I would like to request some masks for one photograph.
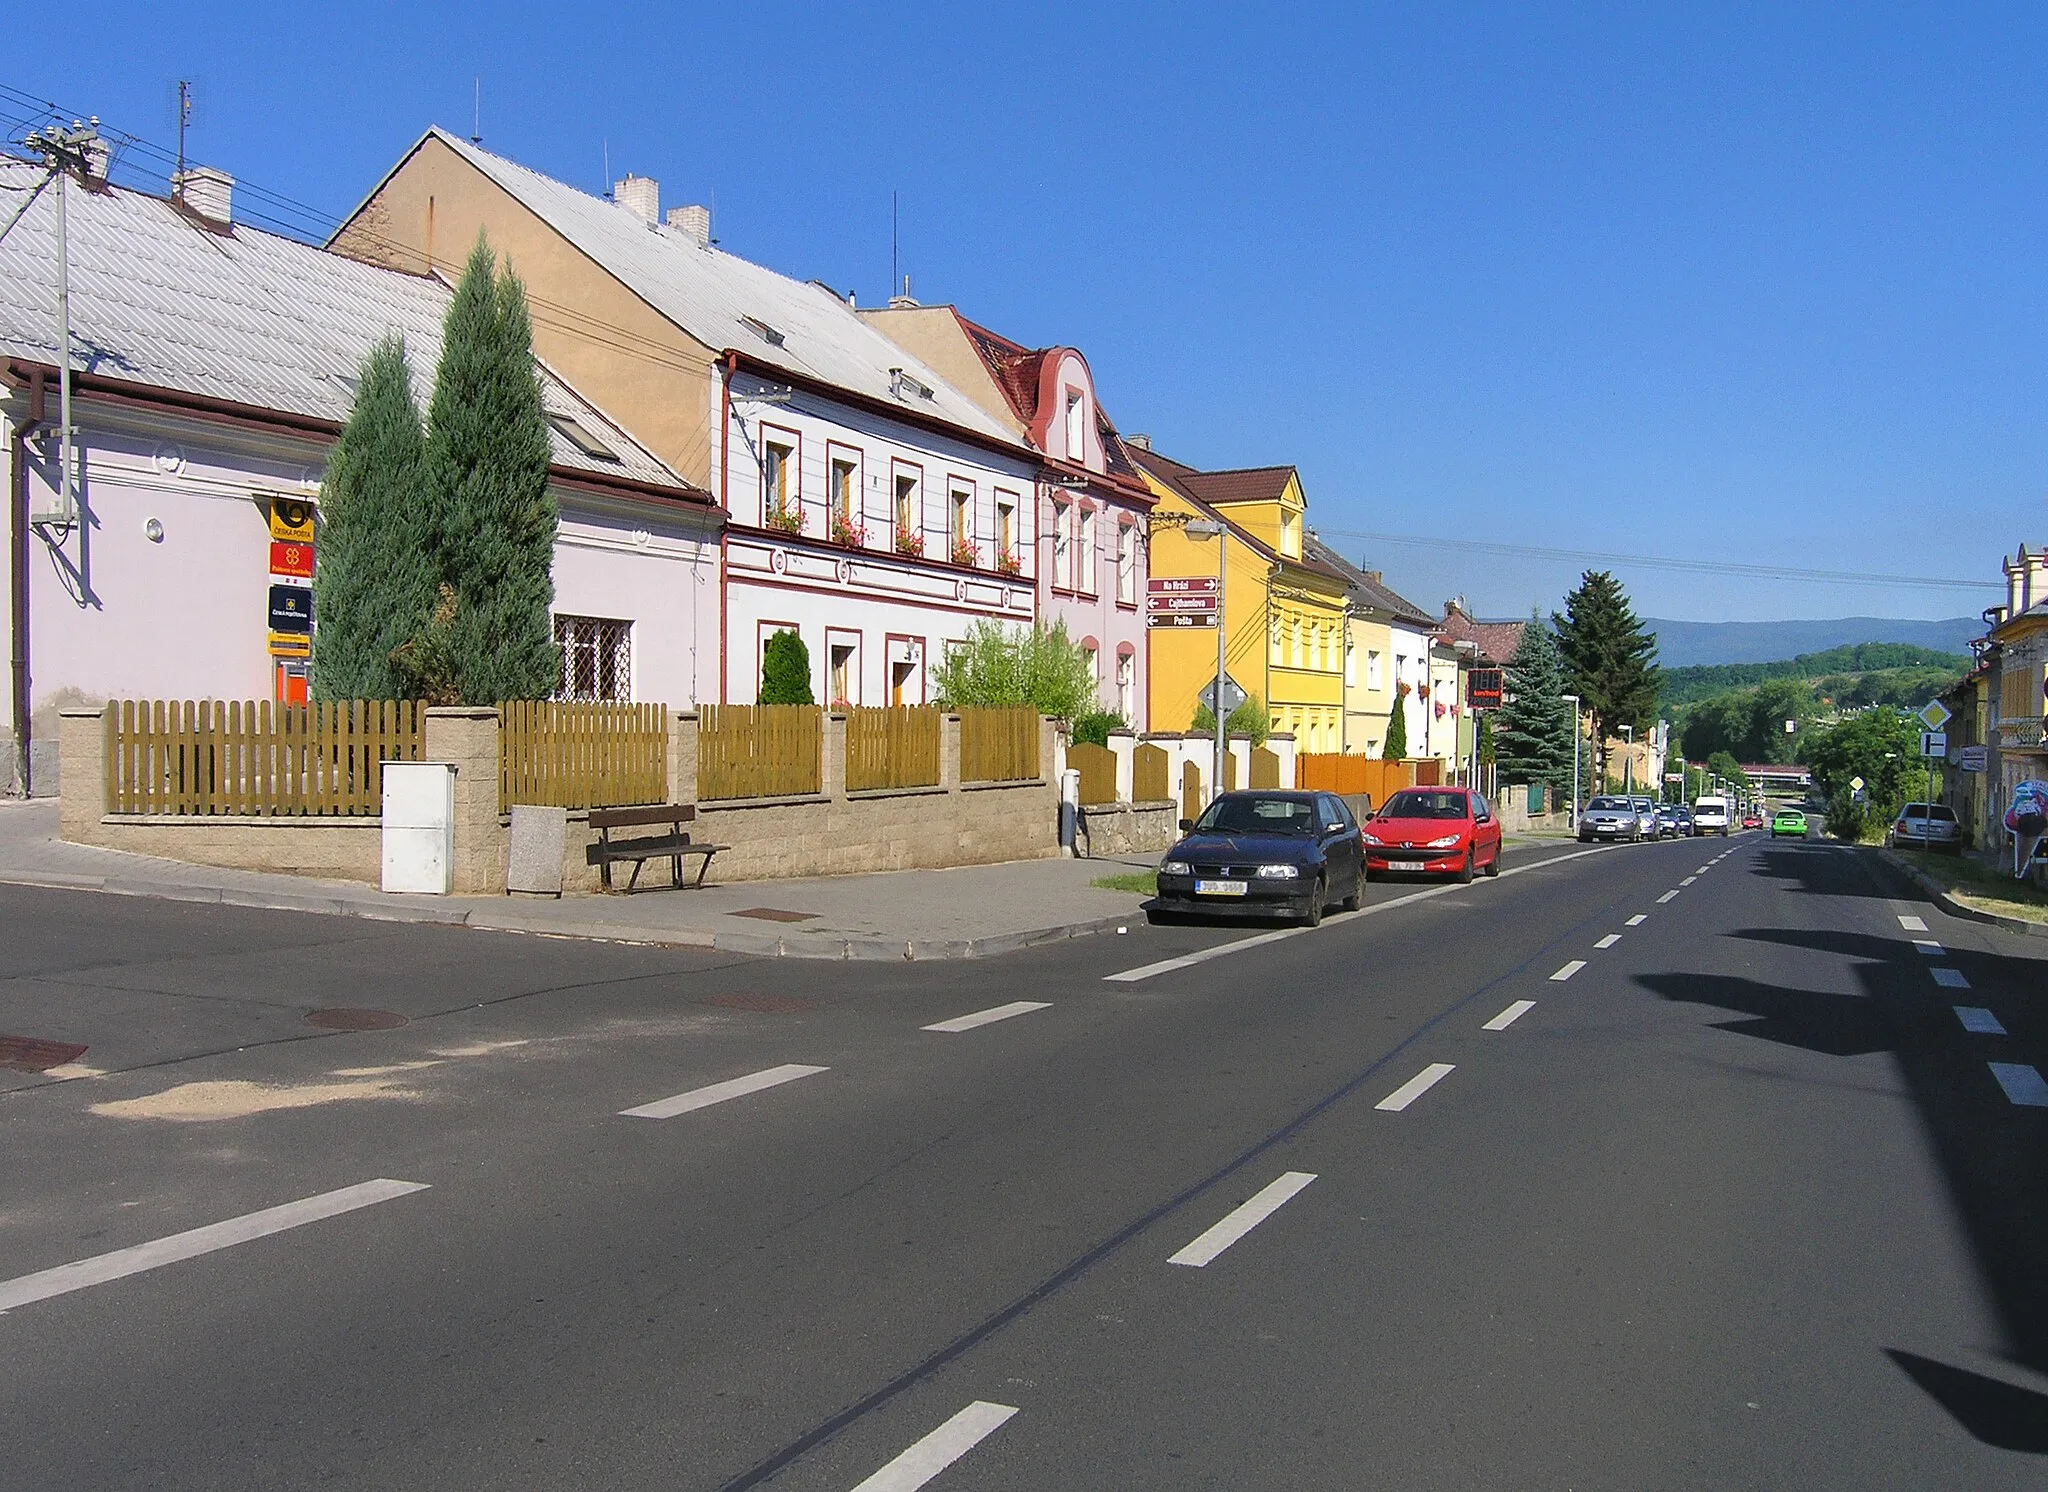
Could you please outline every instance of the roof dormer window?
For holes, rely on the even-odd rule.
[[[891,367],[890,372],[892,396],[908,401],[912,397],[928,401],[934,399],[934,390],[899,367]]]
[[[741,323],[771,346],[782,347],[786,341],[784,333],[757,317],[750,315],[742,315]]]
[[[1086,396],[1079,390],[1067,389],[1065,397],[1064,417],[1065,423],[1066,457],[1070,462],[1085,464],[1087,452],[1086,439]]]
[[[573,415],[564,413],[550,413],[548,419],[553,428],[582,453],[593,458],[613,462],[621,461],[619,454],[597,434]]]

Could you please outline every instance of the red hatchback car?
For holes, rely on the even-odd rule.
[[[1490,876],[1499,874],[1502,850],[1502,827],[1483,796],[1469,789],[1452,787],[1421,787],[1396,791],[1362,827],[1368,876],[1389,872],[1449,873],[1468,883],[1479,870]]]

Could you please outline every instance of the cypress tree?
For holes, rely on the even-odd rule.
[[[763,705],[794,704],[805,705],[814,704],[808,650],[798,634],[785,629],[774,632],[765,646],[758,702]]]
[[[423,487],[434,530],[438,579],[454,595],[447,640],[459,699],[472,704],[551,697],[560,685],[559,649],[553,638],[551,568],[558,513],[548,486],[550,444],[531,347],[531,323],[522,285],[509,269],[499,274],[487,243],[480,234],[445,319],[442,353],[429,412]]]
[[[394,333],[378,341],[363,361],[350,415],[330,455],[320,500],[322,530],[318,546],[314,606],[317,638],[312,660],[312,688],[316,697],[329,700],[381,700],[399,697],[402,688],[391,655],[423,626],[434,608],[435,586],[429,538],[421,519],[420,486],[424,436],[403,341]]]
[[[1381,756],[1387,760],[1401,760],[1406,758],[1408,749],[1405,703],[1408,687],[1405,683],[1396,682],[1395,697],[1390,713],[1388,728]]]
[[[1660,674],[1655,664],[1656,640],[1642,630],[1623,588],[1609,571],[1586,571],[1579,586],[1566,599],[1566,612],[1552,617],[1566,674],[1594,721],[1594,740],[1601,781],[1605,778],[1607,741],[1626,724],[1643,730],[1654,717],[1660,690]]]
[[[1501,781],[1543,784],[1567,793],[1571,787],[1573,708],[1564,697],[1568,692],[1556,638],[1541,620],[1533,616],[1523,630],[1516,652],[1505,666],[1507,695],[1494,723],[1494,743]]]

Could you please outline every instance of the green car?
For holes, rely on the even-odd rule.
[[[1783,834],[1803,839],[1807,837],[1808,827],[1806,816],[1800,809],[1782,808],[1775,813],[1771,822],[1770,833],[1774,839]]]

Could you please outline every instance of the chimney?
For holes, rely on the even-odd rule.
[[[2028,603],[2024,598],[2024,580],[2028,571],[2028,557],[2025,546],[2022,544],[2018,557],[2005,559],[2002,566],[2007,588],[2006,612],[2008,616],[2015,616],[2025,609]]]
[[[681,234],[700,247],[709,247],[711,240],[711,216],[708,207],[694,204],[670,208],[665,220],[668,228]]]
[[[1367,580],[1376,585],[1384,585],[1382,570],[1366,570],[1362,572]]]
[[[2028,576],[2028,589],[2031,605],[2048,600],[2048,550],[2042,550],[2027,556]]]
[[[660,219],[658,182],[653,179],[629,174],[613,186],[613,197],[615,204],[633,213],[649,225],[657,224]]]
[[[1153,448],[1149,434],[1141,433],[1124,434],[1122,438],[1126,445],[1142,450],[1149,451]]]
[[[887,308],[893,310],[918,308],[920,303],[910,295],[910,276],[906,274],[903,278],[903,285],[901,293],[891,295],[887,302]]]
[[[232,202],[233,178],[225,172],[207,166],[192,166],[174,176],[172,184],[174,197],[195,215],[215,224],[227,225],[232,222]]]
[[[109,174],[111,157],[111,146],[104,138],[96,135],[81,148],[86,176],[90,181],[107,182]]]

